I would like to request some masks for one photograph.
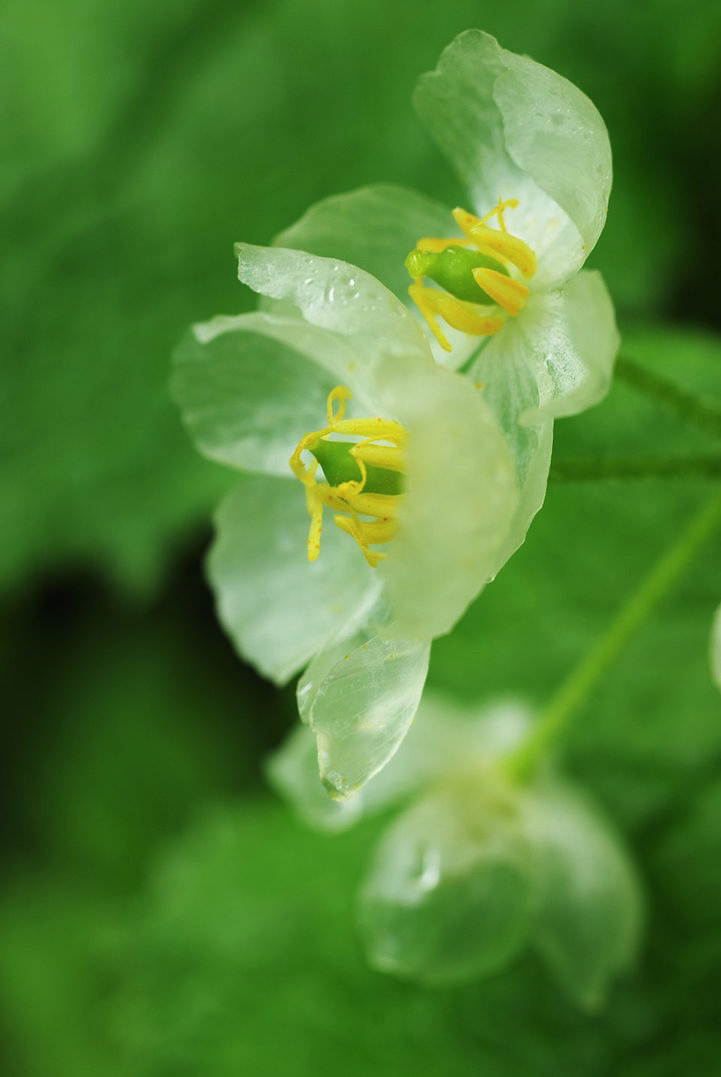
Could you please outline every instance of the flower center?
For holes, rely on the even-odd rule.
[[[441,346],[449,352],[452,347],[435,319],[440,316],[452,327],[473,335],[491,335],[501,331],[508,317],[517,317],[531,292],[519,277],[529,280],[536,273],[536,255],[525,242],[508,232],[504,218],[504,211],[518,207],[518,199],[500,200],[485,217],[479,218],[458,207],[451,212],[464,236],[451,238],[422,238],[406,258],[405,265],[414,282],[409,287],[409,293]],[[431,287],[423,283],[423,278],[433,281],[439,288]],[[495,216],[497,228],[488,223]]]
[[[345,407],[352,394],[346,386],[338,386],[329,393],[327,404],[328,426],[302,437],[290,459],[291,470],[305,487],[307,506],[311,521],[307,543],[308,561],[315,561],[319,555],[324,505],[335,511],[333,518],[336,525],[355,539],[370,566],[374,568],[386,555],[369,547],[388,542],[395,534],[404,473],[403,450],[407,437],[404,427],[397,421],[378,418],[344,419]],[[304,451],[309,452],[314,459],[306,466],[301,458]],[[319,483],[315,476],[319,465],[326,480]],[[332,440],[332,435],[340,435],[345,440]]]

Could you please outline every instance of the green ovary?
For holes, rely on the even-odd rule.
[[[336,487],[347,481],[360,481],[362,476],[357,462],[351,454],[356,442],[331,441],[321,437],[309,450],[318,462],[330,487]],[[366,494],[375,493],[397,495],[403,492],[403,473],[366,463],[367,478],[363,489]]]
[[[478,284],[472,274],[473,269],[490,269],[509,277],[509,271],[499,260],[474,250],[458,245],[453,245],[440,252],[429,251],[416,248],[406,257],[405,266],[413,280],[425,277],[432,280],[458,299],[478,303],[495,302]]]

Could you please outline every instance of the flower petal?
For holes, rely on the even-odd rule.
[[[363,935],[370,962],[381,970],[433,984],[449,983],[492,973],[505,966],[525,944],[529,933],[533,891],[533,874],[528,848],[516,819],[512,795],[486,799],[455,787],[423,800],[400,818],[384,836],[361,894],[360,915]]]
[[[534,931],[535,943],[555,975],[582,1005],[592,1009],[602,1002],[611,979],[626,967],[636,955],[642,919],[642,901],[638,881],[626,852],[608,824],[584,798],[568,786],[550,783],[530,793],[529,818],[538,855],[541,890]]]
[[[553,420],[548,418],[531,423],[526,417],[537,413],[539,406],[539,388],[533,365],[529,363],[525,350],[513,348],[499,356],[493,341],[489,341],[473,366],[471,376],[482,387],[481,394],[505,434],[515,468],[519,492],[517,507],[506,539],[498,552],[498,560],[494,575],[524,541],[531,522],[544,502],[551,459],[553,436]]]
[[[343,340],[298,320],[279,319],[263,314],[248,314],[237,317],[216,317],[207,323],[194,326],[177,348],[171,390],[196,445],[206,455],[222,463],[256,472],[289,476],[289,458],[300,437],[323,424],[328,394],[339,381],[346,381],[358,358]]]
[[[344,800],[332,799],[319,779],[317,746],[316,739],[311,729],[306,725],[299,723],[292,729],[279,749],[270,756],[265,767],[270,784],[292,805],[305,823],[318,829],[332,831],[346,829],[361,818],[365,804],[365,792],[376,784],[372,781],[354,796]]]
[[[478,213],[487,214],[500,197],[521,199],[508,230],[526,240],[539,257],[539,282],[558,283],[580,267],[597,240],[604,225],[612,177],[610,144],[605,126],[593,103],[565,78],[526,57],[516,55],[501,48],[493,37],[474,29],[459,35],[444,51],[435,70],[420,77],[413,100],[424,123],[471,193]]]
[[[498,568],[498,553],[504,545],[518,502],[516,479],[507,441],[482,396],[469,379],[436,367],[428,372],[406,365],[391,372],[380,387],[387,413],[399,419],[410,433],[406,456],[406,488],[401,508],[399,532],[388,547],[388,555],[379,568],[386,582],[393,619],[390,631],[408,638],[431,638],[449,631]]]
[[[458,230],[448,208],[412,190],[389,184],[378,184],[327,198],[315,204],[295,223],[275,238],[274,245],[306,251],[316,255],[340,258],[367,271],[380,281],[404,303],[408,301],[409,274],[404,265],[405,258],[421,237],[455,234]]]
[[[451,774],[465,771],[472,765],[480,769],[487,768],[519,745],[530,726],[532,717],[527,707],[515,701],[499,702],[479,712],[478,707],[463,707],[427,689],[404,740],[402,750],[395,753],[386,766],[349,799],[341,801],[331,799],[319,780],[316,743],[310,727],[302,724],[296,727],[268,761],[267,772],[271,783],[293,806],[308,824],[324,830],[346,829],[360,819],[376,813]]]
[[[318,762],[322,781],[333,798],[344,799],[352,795],[384,767],[398,749],[416,712],[427,673],[430,651],[429,643],[396,639],[381,639],[377,635],[363,641],[362,635],[346,645],[338,644],[318,654],[298,683],[298,699],[301,718],[309,724],[317,739]]]
[[[318,257],[300,251],[236,244],[239,280],[271,299],[290,301],[310,324],[331,330],[347,340],[363,358],[354,375],[354,385],[371,395],[375,377],[381,368],[401,356],[412,356],[416,362],[431,364],[432,358],[423,333],[416,319],[390,291],[363,270],[338,260]]]
[[[461,233],[452,216],[450,208],[410,189],[388,184],[378,184],[325,199],[315,205],[298,221],[275,238],[274,245],[306,251],[317,255],[338,257],[367,271],[394,293],[400,301],[410,308],[421,328],[436,362],[450,369],[459,369],[477,345],[476,339],[445,325],[444,330],[452,345],[452,352],[445,351],[428,330],[409,298],[408,290],[411,280],[404,264],[407,255],[423,237],[452,236]]]
[[[472,376],[488,385],[497,380],[505,387],[508,366],[528,366],[538,386],[538,405],[529,407],[520,417],[521,422],[531,425],[541,423],[550,418],[575,414],[599,402],[607,394],[620,341],[612,301],[601,276],[597,271],[583,271],[570,280],[563,289],[531,297],[521,316],[488,342],[472,370]]]
[[[379,583],[359,554],[358,548],[333,526],[326,527],[323,538],[323,555],[313,564],[307,563],[306,546],[309,523],[302,486],[296,480],[256,476],[243,479],[222,502],[216,518],[217,535],[208,559],[208,573],[217,598],[219,618],[241,654],[265,675],[283,684],[332,639],[343,639],[352,634],[368,617],[379,593]]]

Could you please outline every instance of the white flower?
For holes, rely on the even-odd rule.
[[[264,297],[262,312],[198,325],[178,354],[175,392],[198,446],[213,458],[251,473],[223,504],[209,567],[221,618],[242,654],[280,684],[309,664],[298,686],[299,710],[316,734],[321,775],[333,795],[347,798],[392,758],[416,710],[427,670],[430,640],[452,628],[467,606],[519,546],[546,493],[554,417],[586,408],[605,393],[618,341],[611,302],[597,273],[577,272],[602,229],[612,174],[606,129],[591,102],[565,80],[530,60],[505,52],[487,35],[471,30],[448,46],[435,73],[422,77],[415,97],[422,116],[466,183],[476,215],[448,209],[399,188],[373,187],[319,204],[279,239],[280,249],[239,246],[239,278]],[[410,305],[405,260],[417,276],[409,288],[425,314],[425,324]],[[466,297],[481,281],[485,290],[481,304]],[[449,226],[461,228],[449,247]]]
[[[409,288],[433,331],[432,344],[437,360],[458,370],[464,363],[472,379],[484,385],[484,397],[510,438],[521,487],[521,501],[508,540],[511,550],[519,545],[544,498],[550,459],[553,418],[579,412],[599,401],[607,391],[619,341],[612,303],[599,272],[581,270],[605,223],[612,176],[610,141],[602,119],[589,99],[566,79],[528,58],[503,50],[493,37],[473,29],[458,36],[443,53],[436,70],[420,77],[414,100],[418,113],[465,187],[464,208],[452,210],[411,190],[393,186],[373,186],[322,201],[276,239],[279,245],[343,258],[368,270],[406,302],[410,302],[407,265],[416,280]],[[451,256],[437,253],[452,242]]]
[[[297,688],[300,713],[316,733],[321,776],[333,795],[346,798],[381,768],[397,749],[417,708],[426,675],[431,639],[449,630],[501,564],[518,499],[516,476],[504,432],[470,379],[437,366],[417,319],[388,291],[369,275],[347,264],[298,252],[238,245],[239,278],[274,302],[268,311],[218,319],[196,327],[177,351],[173,390],[196,443],[209,457],[249,473],[221,505],[209,567],[221,619],[242,655],[280,684],[309,664]]]
[[[297,729],[269,763],[270,779],[312,825],[337,830],[391,805],[410,801],[382,838],[360,893],[360,921],[369,960],[381,970],[430,984],[452,983],[497,972],[530,946],[538,952],[559,982],[583,1007],[594,1008],[602,1002],[611,980],[633,960],[638,946],[643,906],[636,874],[619,838],[590,800],[552,771],[539,772],[529,784],[519,784],[504,772],[503,760],[519,746],[534,719],[526,707],[517,703],[498,703],[483,710],[465,709],[427,692],[401,753],[351,801],[336,805],[321,793],[312,756],[312,740],[305,729]]]

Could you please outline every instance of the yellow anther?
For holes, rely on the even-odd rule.
[[[449,238],[433,238],[429,237],[421,238],[416,245],[416,249],[424,251],[430,251],[434,253],[440,253],[452,246],[467,246],[473,241],[469,238],[456,236]]]
[[[435,315],[441,316],[453,328],[476,335],[492,335],[500,331],[505,323],[503,318],[493,313],[495,308],[460,300],[447,293],[418,284],[414,284],[409,287],[409,294],[415,302],[440,345],[447,351],[452,351],[450,343],[435,319]]]
[[[329,424],[333,425],[342,420],[345,413],[345,408],[346,402],[351,396],[350,390],[344,386],[337,386],[330,393],[327,400],[327,415]],[[337,402],[339,407],[334,414],[333,406]]]
[[[530,293],[529,288],[522,283],[494,270],[486,268],[472,269],[473,276],[481,289],[487,294],[512,317],[516,317],[524,307]]]
[[[309,436],[314,437],[324,436],[328,432],[350,435],[363,438],[369,441],[389,440],[398,445],[404,445],[407,436],[405,429],[400,423],[394,420],[362,418],[358,419],[338,420],[325,430]]]
[[[332,509],[344,511],[355,511],[363,515],[371,516],[383,521],[397,518],[399,513],[399,495],[390,495],[349,491],[342,491],[342,487],[332,487],[326,484],[319,484],[316,489],[322,502]]]
[[[373,551],[368,547],[372,544],[385,544],[393,538],[397,530],[397,524],[393,522],[362,522],[356,517],[351,517],[336,515],[334,519],[335,524],[342,530],[353,537],[360,547],[370,567],[376,567],[379,562],[387,556],[382,551]]]
[[[352,456],[359,464],[363,462],[388,470],[400,472],[404,472],[404,458],[401,449],[396,446],[377,445],[372,439],[367,439],[355,445],[351,451]]]
[[[498,257],[516,267],[526,279],[530,279],[536,272],[537,262],[535,253],[525,242],[507,231],[503,217],[503,210],[507,208],[515,208],[518,204],[517,200],[508,200],[501,203],[482,219],[458,207],[452,211],[455,220],[467,238],[483,253]],[[494,214],[499,218],[500,229],[492,228],[486,223]]]
[[[379,418],[344,419],[345,407],[352,394],[346,386],[338,386],[332,390],[327,399],[328,426],[305,435],[299,442],[289,461],[291,469],[304,486],[310,523],[307,545],[308,561],[316,561],[320,551],[323,510],[325,505],[335,511],[334,520],[337,526],[355,539],[371,567],[375,567],[386,554],[371,550],[369,546],[388,542],[396,532],[400,498],[400,493],[382,493],[372,488],[368,490],[368,467],[378,469],[374,481],[387,490],[389,480],[380,478],[382,471],[403,473],[403,451],[407,438],[406,431],[398,421]],[[320,451],[319,442],[328,440],[334,434],[362,438],[348,451],[358,469],[359,478],[348,478],[334,485],[316,480],[318,462],[315,458],[306,466],[301,458],[304,451]]]
[[[501,258],[517,268],[525,279],[530,279],[535,275],[537,267],[536,255],[530,247],[522,240],[508,233],[500,232],[485,225],[478,225],[473,230],[473,238],[479,250]]]

